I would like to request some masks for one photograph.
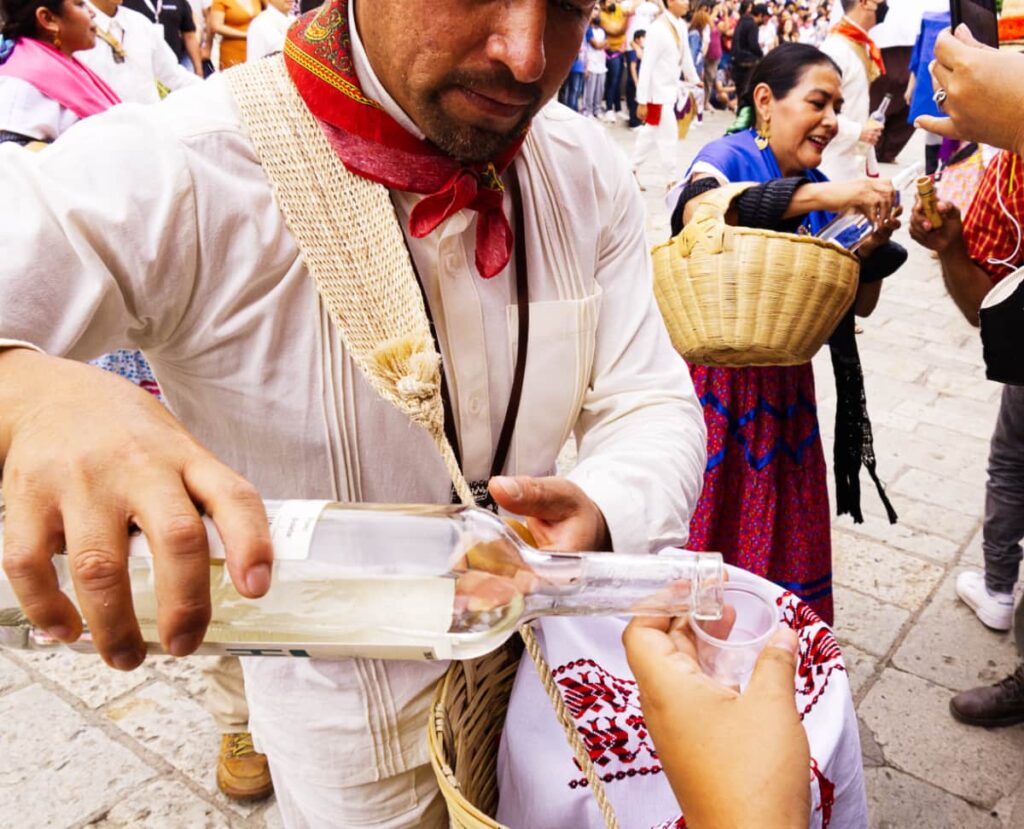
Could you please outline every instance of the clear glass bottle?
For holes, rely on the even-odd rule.
[[[876,229],[876,225],[862,213],[852,208],[843,212],[825,226],[817,235],[821,239],[832,242],[855,253],[859,248]],[[896,194],[895,204],[900,204],[902,191],[906,190],[918,177],[924,166],[919,163],[915,163],[900,171],[891,181]]]
[[[345,504],[320,501],[266,502],[274,551],[272,586],[263,599],[242,598],[230,582],[219,537],[207,518],[211,550],[212,620],[198,653],[333,658],[356,656],[399,659],[468,659],[496,649],[523,623],[545,615],[691,614],[700,619],[717,619],[722,613],[723,564],[721,554],[667,551],[657,555],[540,552],[524,542],[506,522],[487,510],[462,506]],[[129,564],[134,608],[151,653],[161,652],[156,627],[156,607],[152,561],[144,536],[131,538]],[[17,648],[45,648],[59,645],[24,619],[9,585],[0,572],[0,644]],[[53,558],[61,586],[75,600],[65,555]],[[87,630],[72,649],[91,652],[92,643]]]
[[[884,127],[887,112],[893,98],[892,94],[886,93],[876,110],[869,115],[869,120],[878,124]],[[865,173],[870,178],[878,178],[880,173],[875,146],[869,146],[867,152]]]

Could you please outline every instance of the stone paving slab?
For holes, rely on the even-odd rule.
[[[147,686],[127,699],[116,702],[104,710],[104,717],[152,752],[162,757],[189,780],[204,790],[217,802],[244,816],[250,815],[261,808],[261,804],[238,803],[227,799],[217,789],[214,771],[215,749],[219,742],[219,735],[211,715],[195,700],[182,693],[170,684],[160,681]]]
[[[883,752],[888,764],[974,804],[989,809],[1014,789],[1021,771],[1021,758],[1024,754],[1024,725],[1005,729],[988,730],[962,725],[951,718],[948,712],[949,690],[900,670],[886,669],[861,704],[858,711]]]
[[[904,626],[912,616],[909,611],[852,589],[844,588],[841,584],[834,587],[834,608],[836,636],[842,645],[851,644],[876,658],[884,656],[898,641]]]
[[[917,620],[893,657],[893,666],[955,691],[997,681],[1013,671],[1017,663],[1016,651],[1010,634],[994,632],[983,626],[971,610],[956,597],[954,588],[956,576],[962,567],[950,572],[933,599]]]
[[[868,768],[865,773],[871,829],[983,829],[998,829],[1004,825],[997,815],[968,803],[934,786],[891,768]]]
[[[28,826],[70,826],[116,801],[119,797],[155,775],[156,770],[145,763],[128,748],[114,740],[79,712],[42,686],[33,684],[0,697],[0,721],[3,731],[0,771],[0,829],[24,829]]]
[[[936,587],[944,571],[940,566],[872,541],[868,541],[839,531],[833,531],[833,581],[911,611],[920,607]]]
[[[87,824],[94,829],[166,829],[171,826],[188,827],[192,829],[229,829],[231,821],[212,804],[198,797],[185,784],[167,779],[161,779],[146,785],[119,801],[103,815]]]
[[[65,650],[42,652],[25,652],[17,655],[20,660],[79,699],[87,706],[95,709],[152,680],[152,675],[145,667],[129,672],[111,670],[99,659]]]

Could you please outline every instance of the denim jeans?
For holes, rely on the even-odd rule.
[[[561,102],[573,110],[578,112],[582,111],[581,99],[584,91],[584,73],[573,71],[569,75],[565,83],[562,88]]]
[[[625,62],[625,55],[621,52],[614,56],[609,52],[607,58],[607,70],[605,92],[606,111],[621,111],[621,90],[622,78]]]
[[[995,592],[1012,593],[1017,581],[1022,557],[1021,541],[1024,536],[1024,387],[1005,385],[1003,391],[997,422],[991,441],[986,490],[982,545],[984,554],[986,587]]]

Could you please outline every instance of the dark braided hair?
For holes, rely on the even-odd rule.
[[[0,22],[2,26],[0,33],[4,38],[12,40],[23,37],[27,37],[39,39],[37,24],[36,13],[39,8],[46,8],[58,17],[62,15],[63,7],[63,0],[0,0]]]
[[[762,83],[769,87],[775,100],[785,98],[800,82],[808,68],[819,65],[831,66],[842,77],[841,70],[832,58],[817,48],[808,44],[786,42],[781,44],[759,60],[750,73],[745,88],[737,91],[738,99],[737,117],[726,133],[738,132],[753,126],[757,121],[752,92]]]

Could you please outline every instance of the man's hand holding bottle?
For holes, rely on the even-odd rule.
[[[29,620],[58,640],[72,643],[82,632],[82,619],[70,599],[60,591],[51,558],[66,546],[77,599],[100,654],[110,666],[127,671],[140,665],[146,652],[133,609],[127,566],[129,529],[133,524],[145,532],[153,549],[156,586],[159,597],[158,630],[165,652],[180,656],[193,652],[201,642],[211,615],[207,537],[199,510],[211,516],[225,544],[228,568],[237,591],[248,598],[263,596],[270,586],[272,553],[264,505],[254,487],[201,446],[152,395],[121,378],[77,362],[46,356],[25,348],[0,350],[9,397],[1,400],[0,457],[3,461],[3,493],[6,506],[3,567]]]
[[[963,244],[963,225],[959,209],[953,204],[940,201],[936,207],[943,220],[942,226],[936,229],[926,217],[920,197],[915,202],[911,217],[909,230],[912,238],[924,247],[941,255],[954,244]]]

